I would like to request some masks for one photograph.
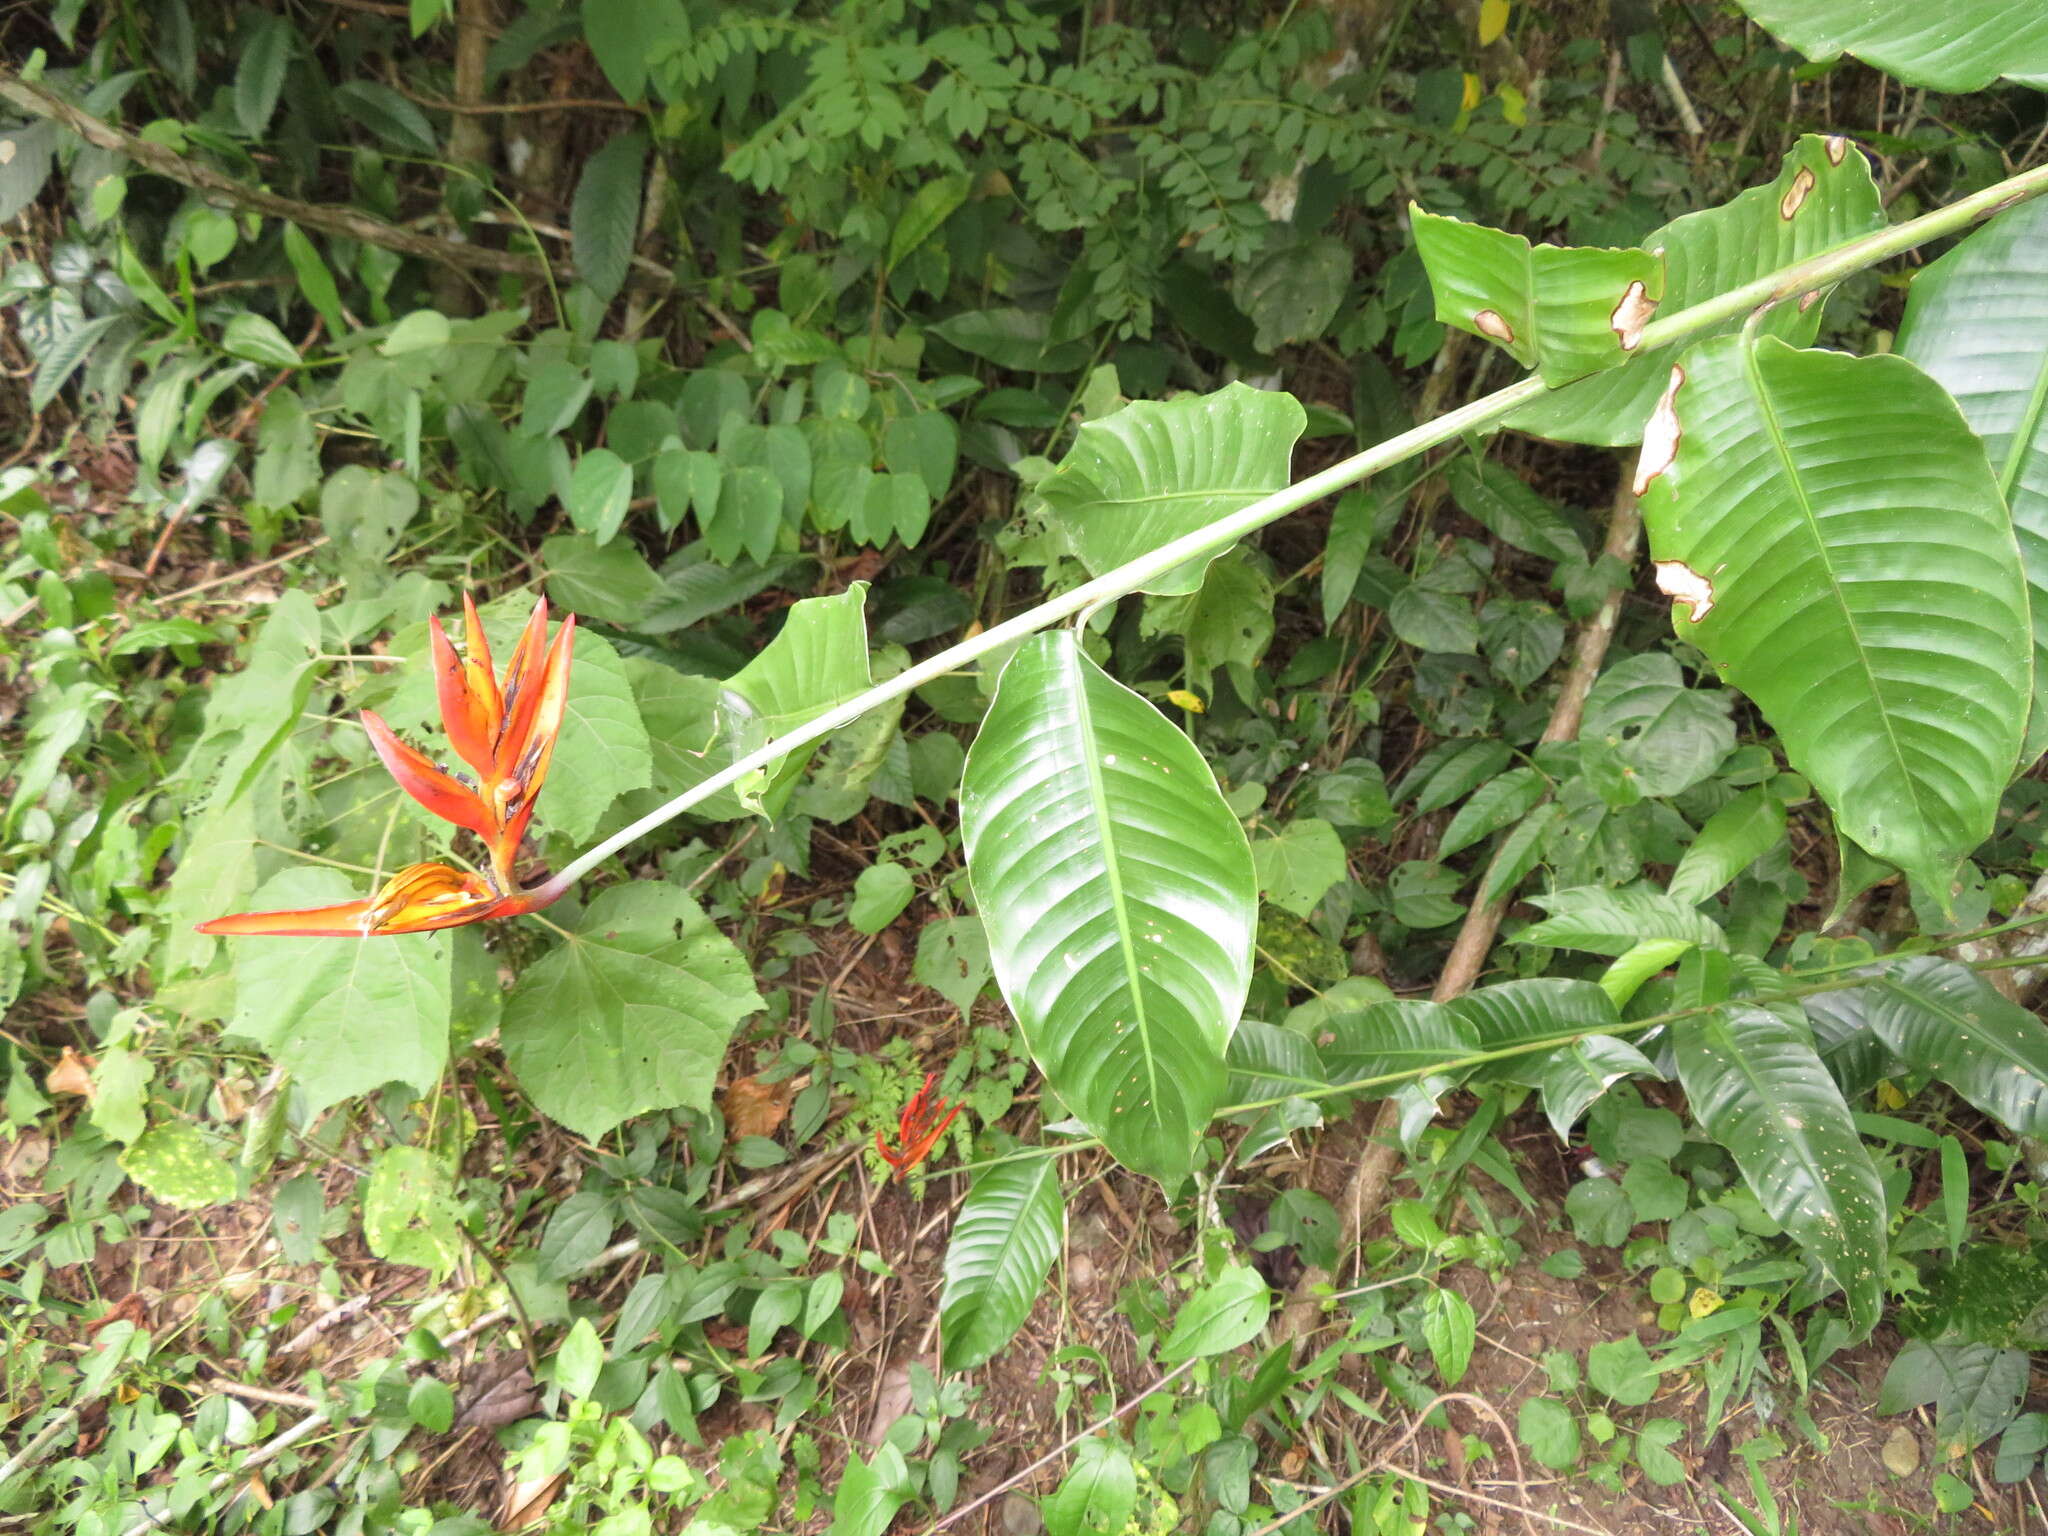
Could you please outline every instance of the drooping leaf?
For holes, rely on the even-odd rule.
[[[1679,1077],[1697,1120],[1732,1155],[1762,1207],[1810,1252],[1846,1293],[1850,1319],[1860,1335],[1869,1331],[1881,1314],[1887,1250],[1885,1197],[1878,1176],[1846,1103],[1803,1032],[1758,1007],[1735,1004],[1672,1027]]]
[[[424,1095],[438,1082],[447,1059],[451,992],[450,950],[446,933],[434,933],[373,939],[267,938],[233,941],[237,1005],[229,1030],[257,1042],[294,1080],[315,1110],[399,1080]],[[277,874],[253,895],[254,910],[309,908],[361,897],[360,883],[333,869],[303,867]]]
[[[1496,342],[1525,368],[1535,369],[1553,386],[1628,362],[1665,291],[1664,263],[1648,250],[1577,248],[1532,243],[1521,235],[1430,213],[1411,205],[1412,233],[1436,298],[1436,319]]]
[[[248,24],[234,81],[233,102],[237,122],[250,139],[261,140],[266,133],[280,97],[297,34],[290,20],[282,14],[256,13]]]
[[[2048,1024],[1998,992],[1981,975],[1954,961],[1923,954],[1890,964],[1875,985],[1860,990],[1863,1023],[1909,1068],[1932,1073],[1981,1110],[2018,1134],[2048,1138]]]
[[[435,157],[441,149],[431,124],[419,107],[389,86],[373,79],[355,78],[335,88],[331,99],[350,117],[379,138],[408,153]]]
[[[1036,488],[1090,574],[1100,575],[1144,553],[1212,523],[1288,483],[1291,451],[1306,424],[1306,413],[1292,395],[1234,383],[1215,393],[1160,402],[1140,401],[1082,426],[1060,467]],[[1192,561],[1154,580],[1145,591],[1184,596],[1198,590],[1207,560]]]
[[[1608,889],[1597,887],[1576,887],[1529,898],[1552,915],[1515,935],[1515,942],[1546,945],[1614,956],[1622,955],[1644,941],[1681,940],[1704,949],[1727,950],[1728,938],[1719,925],[1687,904],[1660,892],[1643,888]]]
[[[1224,1088],[1224,1054],[1249,986],[1257,889],[1248,844],[1199,751],[1145,700],[1116,683],[1085,657],[1071,631],[1027,639],[1009,663],[968,758],[960,799],[968,866],[1000,985],[1051,1088],[1124,1164],[1174,1185],[1184,1176]]]
[[[1867,161],[1846,139],[1805,135],[1792,147],[1773,183],[1745,191],[1723,206],[1685,215],[1643,239],[1645,250],[1663,249],[1667,276],[1662,313],[1667,316],[1880,226],[1884,216]],[[1654,362],[1583,379],[1533,403],[1509,419],[1510,426],[1536,435],[1606,446],[1637,443],[1664,386],[1667,369]],[[1817,333],[1823,305],[1818,302],[1777,304],[1759,323],[1760,334],[1780,337],[1797,346],[1809,345]]]
[[[586,161],[576,186],[571,208],[572,249],[578,277],[607,303],[619,293],[629,269],[637,237],[648,142],[645,133],[637,130],[616,135]]]
[[[538,1108],[579,1134],[595,1139],[634,1114],[676,1107],[707,1109],[729,1036],[740,1020],[762,1006],[745,958],[681,888],[640,881],[600,892],[564,941],[524,971],[506,1001],[501,1029],[505,1058]]]
[[[1666,890],[1674,900],[1695,904],[1711,897],[1778,843],[1786,828],[1786,806],[1763,784],[1742,791],[1707,820],[1681,859]]]
[[[1544,1111],[1561,1142],[1569,1143],[1573,1127],[1589,1107],[1616,1082],[1625,1077],[1658,1077],[1656,1067],[1635,1046],[1612,1036],[1594,1035],[1540,1055],[1531,1070],[1541,1094]]]
[[[1452,462],[1446,472],[1446,480],[1457,505],[1496,536],[1526,552],[1554,560],[1585,561],[1585,543],[1557,508],[1506,466],[1465,454]]]
[[[1909,292],[1897,348],[1946,388],[1985,447],[2006,499],[2029,582],[2035,654],[2034,697],[2020,767],[2030,766],[2048,746],[2048,267],[2038,256],[2048,238],[2048,200],[2037,199],[1999,216],[1919,274]]]
[[[1065,1235],[1065,1210],[1056,1158],[1042,1157],[993,1166],[975,1180],[956,1219],[945,1257],[945,1285],[940,1302],[944,1369],[957,1372],[970,1369],[990,1359],[1010,1341],[1031,1311]]]
[[[1909,84],[1950,92],[1979,91],[2001,76],[2048,86],[2048,13],[2006,0],[1943,0],[1939,5],[1919,5],[1903,0],[1847,5],[1831,0],[1740,0],[1743,11],[1780,41],[1819,62],[1848,52]]]
[[[1478,1030],[1471,1022],[1439,1003],[1396,999],[1323,1020],[1313,1039],[1330,1082],[1346,1083],[1416,1072],[1482,1050]]]
[[[1645,448],[1643,514],[1666,590],[1680,593],[1673,626],[1752,699],[1779,734],[1792,765],[1812,781],[1850,838],[1945,896],[1955,866],[1990,834],[1999,797],[2015,766],[2031,694],[2032,649],[2021,557],[1983,447],[1944,390],[1905,358],[1798,351],[1768,337],[1750,348],[1738,337],[1707,342],[1685,355]]]

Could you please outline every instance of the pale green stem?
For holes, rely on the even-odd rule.
[[[1094,605],[1129,595],[1183,563],[1222,551],[1255,530],[1468,432],[1495,425],[1549,390],[1540,378],[1530,377],[1366,450],[1122,565],[929,658],[754,751],[590,848],[547,883],[548,891],[563,891],[616,851],[791,752],[843,730],[869,711]],[[1643,332],[1639,353],[1647,353],[1713,330],[1757,307],[1799,296],[2048,191],[2048,165],[2011,178],[1921,217],[1835,247],[1650,324]]]

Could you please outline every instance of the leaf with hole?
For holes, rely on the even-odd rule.
[[[1629,362],[1665,291],[1664,263],[1648,250],[1577,248],[1532,243],[1521,235],[1426,212],[1411,204],[1411,226],[1415,247],[1427,271],[1436,302],[1435,318],[1492,341],[1554,386]]]
[[[1773,339],[1724,338],[1693,348],[1675,371],[1638,479],[1649,478],[1642,505],[1654,557],[1702,584],[1675,604],[1673,627],[1751,698],[1779,734],[1792,766],[1807,777],[1835,813],[1839,828],[1872,855],[1901,867],[1945,903],[1958,864],[1990,835],[2000,794],[2014,769],[2033,688],[2028,598],[2018,545],[1983,446],[1944,389],[1905,358],[1797,351]]]
[[[1788,151],[1777,177],[1768,185],[1748,189],[1722,206],[1682,216],[1642,239],[1644,249],[1663,252],[1667,275],[1662,310],[1671,315],[1883,225],[1884,217],[1867,159],[1845,139],[1805,135]],[[1509,418],[1509,426],[1538,436],[1616,447],[1639,442],[1665,383],[1667,352],[1658,361],[1584,378],[1532,403]],[[1802,299],[1775,305],[1757,322],[1759,335],[1780,337],[1798,346],[1810,345],[1819,330],[1823,305]],[[1743,317],[1728,320],[1725,330],[1737,329]]]

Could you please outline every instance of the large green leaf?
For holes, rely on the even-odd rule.
[[[1418,1000],[1396,1000],[1376,1004],[1322,1021],[1314,1037],[1324,1069],[1332,1083],[1349,1083],[1420,1071],[1482,1049],[1477,1027],[1442,1004]]]
[[[451,991],[450,947],[445,932],[373,939],[263,938],[234,943],[236,1007],[230,1030],[255,1041],[298,1082],[313,1111],[400,1080],[424,1095],[438,1082],[447,1058]],[[254,893],[254,910],[311,908],[361,897],[360,883],[332,869],[301,867],[278,874]]]
[[[1918,956],[1895,963],[1871,988],[1861,990],[1864,1023],[1910,1068],[1932,1073],[1977,1107],[2017,1133],[2048,1138],[2048,1024],[1999,993],[1982,977],[1961,964],[1934,956]]]
[[[1038,1064],[1061,1099],[1126,1165],[1172,1184],[1183,1178],[1225,1087],[1224,1056],[1248,989],[1256,914],[1256,885],[1246,837],[1197,749],[1146,701],[1110,679],[1083,654],[1072,631],[1027,639],[1006,667],[966,765],[961,796],[962,831],[973,888],[987,928],[997,979]]]
[[[1552,915],[1515,935],[1515,941],[1620,957],[1645,941],[1682,940],[1703,949],[1727,950],[1729,941],[1720,926],[1689,904],[1648,888],[1609,889],[1591,886],[1571,888],[1529,898]]]
[[[1305,411],[1292,395],[1233,383],[1207,396],[1186,395],[1164,402],[1140,401],[1083,426],[1059,468],[1040,482],[1036,489],[1090,574],[1098,576],[1183,535],[1200,529],[1289,483],[1291,451],[1306,424]],[[1207,559],[1189,562],[1156,579],[1144,590],[1167,595],[1187,595],[1199,589]]]
[[[1846,51],[1910,84],[1948,92],[1978,91],[2002,75],[2036,85],[2048,85],[2048,11],[2026,0],[1855,0],[1738,0],[1750,17],[1782,42],[1815,60],[1831,60]]]
[[[1524,236],[1426,212],[1411,205],[1412,234],[1436,298],[1435,318],[1493,341],[1554,386],[1628,362],[1665,289],[1664,264],[1658,257],[1642,249],[1564,248],[1531,242]]]
[[[1728,1149],[1763,1208],[1815,1256],[1846,1294],[1850,1319],[1865,1334],[1881,1314],[1886,1256],[1886,1203],[1880,1181],[1843,1098],[1803,1032],[1759,1008],[1734,1004],[1672,1028],[1679,1077],[1696,1118],[1714,1139]]]
[[[872,686],[864,612],[868,583],[855,581],[843,594],[800,601],[790,608],[781,631],[746,667],[726,680],[727,693],[741,702],[731,713],[728,741],[743,752],[793,730]],[[815,744],[779,758],[742,797],[757,798],[772,814],[785,799],[816,748]]]
[[[1695,347],[1673,373],[1638,470],[1644,516],[1664,589],[1681,597],[1673,626],[1755,702],[1783,740],[1787,756],[1829,803],[1844,834],[1945,897],[1954,867],[1990,834],[1998,799],[2015,765],[2031,692],[2032,651],[2021,557],[1984,449],[1945,390],[1911,363],[1894,355],[1858,358],[1730,336]]]
[[[641,881],[600,892],[562,943],[524,971],[506,1001],[500,1033],[507,1060],[537,1107],[578,1134],[595,1139],[634,1114],[677,1107],[708,1109],[718,1069],[734,1025],[761,1005],[745,958],[682,889]]]
[[[963,1371],[987,1361],[1010,1341],[1031,1311],[1063,1239],[1065,1210],[1056,1158],[1042,1157],[994,1166],[974,1180],[956,1221],[944,1261],[945,1285],[940,1302],[944,1369]]]
[[[2035,656],[2034,700],[2020,766],[2030,765],[2048,746],[2048,533],[2048,260],[2048,200],[2037,200],[2003,214],[1920,274],[1911,287],[1897,348],[1947,388],[1984,444],[2005,495],[2030,586]]]
[[[1722,206],[1683,216],[1643,239],[1644,248],[1665,254],[1666,282],[1662,311],[1669,315],[1882,225],[1882,208],[1866,159],[1845,140],[1807,135],[1787,154],[1778,177],[1767,186],[1749,189]],[[1509,419],[1509,426],[1537,435],[1599,445],[1620,446],[1640,441],[1668,371],[1652,363],[1588,377],[1538,400]],[[1802,302],[1776,305],[1760,322],[1760,331],[1802,346],[1810,344],[1818,332],[1822,305]]]

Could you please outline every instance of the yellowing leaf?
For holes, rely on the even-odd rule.
[[[1483,95],[1482,79],[1476,74],[1467,71],[1463,76],[1463,91],[1461,103],[1461,111],[1470,112],[1479,105]]]
[[[1509,20],[1511,8],[1510,0],[1482,0],[1479,12],[1477,32],[1479,44],[1483,47],[1491,44],[1502,36]]]
[[[1706,1287],[1699,1287],[1694,1290],[1688,1302],[1688,1309],[1693,1319],[1702,1319],[1719,1310],[1724,1303],[1719,1293]]]
[[[1502,83],[1495,92],[1501,103],[1504,117],[1514,126],[1525,126],[1527,121],[1527,104],[1525,95],[1511,84]]]
[[[1200,696],[1188,689],[1175,689],[1167,692],[1165,696],[1167,701],[1184,710],[1198,714],[1205,712],[1205,705]]]
[[[1904,1107],[1907,1102],[1907,1097],[1899,1088],[1888,1079],[1878,1081],[1874,1095],[1879,1108],[1888,1112]]]

